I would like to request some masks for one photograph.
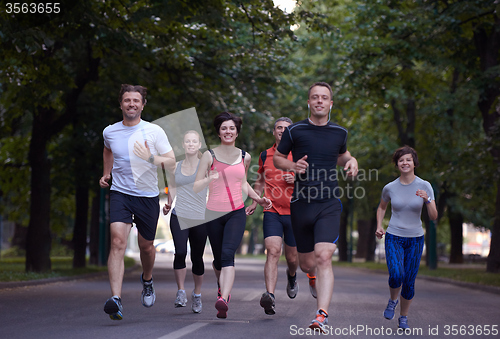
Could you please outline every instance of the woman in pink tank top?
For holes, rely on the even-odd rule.
[[[208,186],[209,191],[206,214],[206,226],[214,257],[213,266],[219,285],[218,299],[215,305],[218,318],[227,318],[228,304],[235,276],[234,261],[234,255],[240,244],[245,229],[246,217],[244,206],[246,195],[268,210],[272,205],[270,200],[264,197],[259,197],[247,182],[246,176],[251,160],[251,156],[235,146],[236,139],[241,129],[242,119],[233,114],[226,111],[214,117],[214,126],[221,141],[221,145],[205,152],[201,158],[199,168],[193,188],[194,192],[198,192]]]

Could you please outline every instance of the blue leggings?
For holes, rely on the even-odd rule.
[[[231,212],[216,212],[206,209],[206,216],[209,221],[206,225],[209,238],[214,258],[213,263],[214,267],[219,271],[223,267],[234,266],[234,260],[235,254],[241,242],[245,230],[246,218],[245,207]]]
[[[415,281],[418,272],[424,244],[424,236],[416,237],[401,237],[386,233],[385,240],[385,246],[386,258],[389,274],[389,286],[392,288],[398,288],[402,285],[401,295],[404,299],[409,300],[413,298],[415,293],[414,289]]]

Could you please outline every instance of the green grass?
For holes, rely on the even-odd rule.
[[[107,267],[105,266],[88,265],[84,268],[72,269],[72,257],[52,257],[51,259],[52,271],[43,273],[25,272],[25,258],[15,257],[9,257],[0,259],[0,282],[25,281],[51,278],[71,276],[75,276],[93,273],[107,271]],[[132,267],[135,263],[134,259],[126,257],[125,260],[125,268]]]
[[[420,265],[418,276],[426,276],[450,279],[452,280],[471,283],[475,283],[484,285],[500,287],[500,274],[490,273],[486,273],[486,266],[476,267],[478,266],[472,266],[468,269],[464,264],[465,268],[443,267],[439,267],[431,271],[426,265]],[[373,262],[361,263],[334,262],[334,266],[363,268],[387,272],[387,267],[385,263],[377,263]]]

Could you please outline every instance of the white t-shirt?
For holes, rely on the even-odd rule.
[[[133,152],[135,142],[138,141],[142,146],[146,142],[152,154],[157,155],[168,153],[172,148],[164,131],[160,126],[141,120],[140,123],[134,126],[125,126],[122,121],[116,123],[105,128],[103,132],[104,142],[104,146],[111,150],[113,154],[112,183],[111,190],[134,196],[143,197],[154,197],[159,196],[157,172],[158,167],[136,156]]]
[[[383,188],[382,195],[382,199],[386,202],[391,202],[391,217],[386,232],[396,236],[405,237],[419,237],[425,234],[422,226],[421,215],[422,208],[424,204],[424,199],[416,195],[417,190],[424,190],[431,199],[434,200],[434,193],[430,183],[416,176],[413,182],[407,185],[402,184],[399,178],[389,183]]]

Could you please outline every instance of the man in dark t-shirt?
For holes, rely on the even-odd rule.
[[[348,170],[348,176],[355,176],[358,171],[358,162],[347,150],[347,129],[328,121],[333,102],[331,86],[327,83],[317,82],[310,87],[308,95],[308,107],[310,111],[310,117],[289,126],[285,131],[273,159],[276,168],[297,173],[290,207],[293,231],[296,240],[300,267],[308,275],[311,293],[317,300],[318,312],[309,327],[325,332],[328,321],[328,308],[332,297],[334,277],[331,262],[339,234],[341,206],[337,178],[337,165],[344,166],[344,170]],[[293,162],[286,158],[290,151],[293,156]]]

